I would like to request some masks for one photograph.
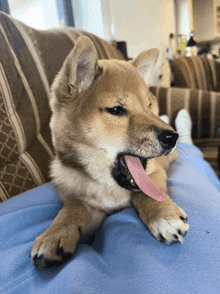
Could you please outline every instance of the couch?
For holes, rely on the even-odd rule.
[[[97,49],[100,59],[116,58],[122,60],[126,59],[119,50],[97,37],[86,32],[70,28],[54,29],[47,31],[41,31],[33,29],[1,12],[0,15],[0,108],[0,201],[4,201],[9,198],[50,181],[49,170],[49,164],[53,154],[49,125],[50,115],[50,109],[48,103],[50,92],[50,86],[55,76],[59,70],[65,58],[72,48],[75,39],[81,35],[87,35],[92,39]],[[220,125],[220,94],[216,92],[201,91],[196,89],[162,88],[151,87],[151,91],[157,96],[161,115],[167,114],[173,126],[176,113],[183,108],[188,109],[193,121],[193,135],[194,143],[202,149],[206,158],[217,172],[217,150],[220,140],[217,136],[217,130]]]
[[[29,255],[35,238],[49,226],[63,205],[53,184],[49,180],[49,163],[54,154],[49,130],[50,110],[48,104],[51,83],[73,45],[72,36],[88,35],[94,42],[100,58],[115,58],[124,60],[125,58],[119,51],[106,42],[91,34],[71,28],[42,31],[35,30],[11,18],[4,13],[0,13],[0,198],[2,202],[0,206],[0,293],[14,294],[83,293],[110,293],[114,294],[129,293],[172,293],[176,294],[201,293],[219,293],[220,281],[220,258],[219,251],[220,235],[219,231],[220,221],[220,182],[212,168],[203,158],[202,152],[194,145],[178,146],[180,155],[171,167],[168,176],[168,187],[171,198],[187,212],[190,228],[183,244],[170,245],[158,242],[148,231],[139,218],[134,208],[129,208],[108,217],[101,228],[92,240],[82,240],[76,249],[74,256],[64,265],[47,270],[39,269],[32,264]],[[207,148],[220,144],[216,133],[219,127],[220,97],[218,93],[195,89],[151,87],[151,91],[157,96],[161,114],[168,114],[173,126],[176,113],[183,108],[187,108],[192,116],[194,143],[203,148]]]
[[[191,90],[190,99],[191,101],[195,106],[194,110],[197,110],[197,113],[194,113],[193,133],[194,143],[196,145],[201,149],[206,159],[212,166],[219,177],[220,174],[216,159],[220,154],[218,154],[218,149],[219,141],[217,133],[220,126],[220,118],[218,114],[219,108],[217,100],[219,99],[220,87],[220,62],[205,57],[197,56],[191,57],[182,57],[176,58],[170,61],[170,65],[173,78],[172,85],[176,88],[182,88]],[[190,96],[185,89],[186,100]]]

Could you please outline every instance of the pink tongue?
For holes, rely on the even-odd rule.
[[[166,195],[154,184],[146,173],[139,159],[140,158],[129,156],[124,156],[127,166],[130,172],[138,187],[146,194],[154,199],[158,201],[163,201],[166,199]]]

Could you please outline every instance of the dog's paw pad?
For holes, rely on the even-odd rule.
[[[170,244],[179,243],[183,243],[184,238],[186,235],[189,228],[189,226],[187,223],[187,218],[183,218],[183,220],[180,216],[181,219],[164,219],[162,218],[150,225],[149,229],[156,239],[162,242]]]
[[[57,251],[57,255],[62,257],[63,262],[65,262],[69,260],[72,256],[73,254],[72,252],[64,251],[63,248],[58,247]]]

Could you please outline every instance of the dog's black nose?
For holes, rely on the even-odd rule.
[[[158,135],[158,137],[159,141],[163,148],[168,150],[172,148],[176,145],[176,142],[179,136],[178,134],[173,132],[169,130],[165,130],[161,131]]]

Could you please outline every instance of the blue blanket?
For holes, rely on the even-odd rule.
[[[158,242],[149,232],[140,220],[134,208],[130,208],[108,217],[103,226],[97,233],[93,245],[81,242],[78,246],[74,255],[65,265],[47,270],[37,269],[30,261],[29,254],[35,238],[48,227],[62,206],[53,184],[49,183],[25,193],[7,201],[0,206],[0,293],[26,294],[89,293],[110,293],[114,294],[121,293],[131,294],[152,293],[179,293],[183,294],[204,293],[220,293],[220,182],[208,163],[204,161],[201,153],[195,146],[187,145],[179,145],[180,157],[172,164],[169,174],[168,186],[171,198],[188,213],[190,229],[183,244],[176,244],[170,245]]]

